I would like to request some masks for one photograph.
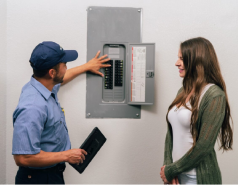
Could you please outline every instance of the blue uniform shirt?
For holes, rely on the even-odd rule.
[[[72,147],[71,146],[67,128],[64,115],[57,97],[57,93],[60,87],[60,84],[55,85],[51,93],[43,84],[42,84],[34,78],[32,76],[31,79],[22,89],[18,105],[13,114],[13,126],[14,126],[12,154],[37,154],[42,150],[46,152],[56,152],[68,150]]]

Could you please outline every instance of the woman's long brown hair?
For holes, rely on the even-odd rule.
[[[230,123],[230,119],[231,117],[230,112],[230,108],[227,95],[226,86],[222,76],[218,60],[214,49],[212,44],[208,40],[204,38],[199,37],[185,41],[180,44],[180,50],[182,55],[184,66],[185,72],[185,76],[183,80],[183,88],[182,92],[178,95],[169,107],[166,117],[170,130],[171,128],[168,119],[168,113],[175,105],[183,106],[192,111],[191,122],[190,128],[193,139],[193,147],[195,146],[198,135],[197,125],[198,115],[199,108],[198,107],[199,99],[203,88],[206,84],[211,83],[215,84],[221,88],[224,92],[226,97],[226,102],[225,115],[224,120],[219,133],[220,149],[227,150],[231,150],[233,142],[233,132]],[[192,91],[194,87],[194,92],[190,98],[191,110],[186,104],[186,99]]]

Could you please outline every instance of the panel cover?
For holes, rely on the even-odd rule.
[[[141,8],[131,8],[97,7],[92,6],[87,9],[88,16],[87,17],[87,62],[94,57],[98,50],[102,50],[103,46],[105,42],[112,43],[120,42],[125,43],[141,43]],[[125,92],[125,101],[116,103],[103,101],[103,78],[97,75],[87,72],[86,89],[86,118],[136,118],[136,119],[140,118],[141,109],[139,105],[129,105],[125,102],[128,102],[128,96]],[[115,60],[117,50],[113,50],[109,52],[111,52]],[[117,88],[121,87],[121,83],[117,83]],[[125,55],[128,55],[128,48],[126,48]],[[122,97],[118,96],[118,101],[121,101]],[[122,62],[127,62],[126,60]],[[112,82],[107,82],[110,84]],[[115,87],[115,82],[113,84]],[[110,95],[107,96],[110,98]]]
[[[152,105],[154,102],[154,85],[155,53],[155,44],[153,43],[139,43],[137,44],[129,44],[129,57],[128,62],[129,60],[130,65],[128,66],[130,70],[128,70],[130,74],[127,75],[128,79],[125,80],[132,82],[129,85],[128,91],[129,97],[129,104],[131,104],[137,105],[135,104],[144,105]]]

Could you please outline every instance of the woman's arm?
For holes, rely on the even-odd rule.
[[[175,162],[171,164],[165,166],[164,172],[167,180],[170,182],[174,177],[183,172],[188,171],[198,166],[199,164],[214,148],[217,136],[219,132],[224,119],[225,114],[225,110],[226,100],[224,95],[220,95],[215,97],[214,97],[208,102],[206,107],[203,113],[201,121],[202,122],[201,131],[199,135],[199,137],[194,148],[190,151],[185,154],[182,158]]]
[[[172,138],[172,134],[170,129],[168,125],[167,127],[168,127],[166,136],[165,140],[164,155],[164,160],[163,165],[167,165],[173,163],[172,154],[173,143]]]
[[[163,165],[167,165],[172,163],[173,161],[172,157],[173,141],[172,130],[170,125],[167,125],[167,132],[165,140],[164,155],[164,160]],[[182,86],[178,91],[176,97],[182,92],[183,88]]]

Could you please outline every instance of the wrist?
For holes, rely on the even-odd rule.
[[[90,71],[90,65],[87,61],[87,63],[83,64],[84,70],[85,72]]]
[[[173,172],[169,165],[166,165],[164,169],[164,174],[167,181],[170,182],[173,180],[174,176]]]
[[[62,153],[61,151],[61,154],[63,162],[68,162],[69,158],[68,153],[67,151],[63,151]]]

